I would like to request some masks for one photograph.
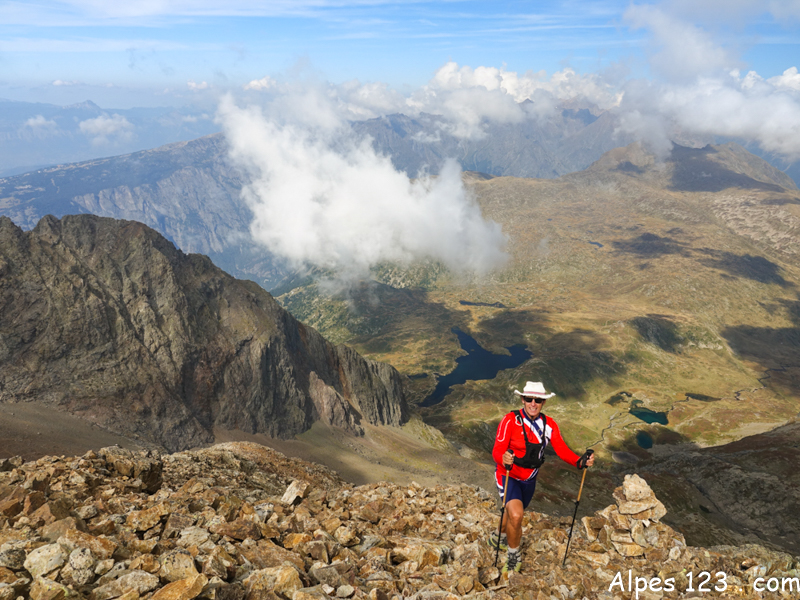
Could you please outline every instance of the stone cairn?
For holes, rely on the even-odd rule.
[[[384,483],[353,487],[324,467],[286,457],[256,444],[234,443],[165,456],[109,448],[77,458],[49,457],[25,463],[20,458],[0,460],[0,600],[69,600],[318,600],[322,599],[419,600],[484,599],[565,600],[633,598],[632,593],[609,587],[617,575],[631,570],[644,577],[676,577],[678,597],[686,597],[686,572],[727,571],[728,591],[713,597],[756,597],[749,587],[757,576],[798,576],[796,558],[758,546],[703,548],[687,547],[681,535],[659,521],[667,512],[641,477],[629,476],[613,495],[617,503],[583,520],[574,533],[566,566],[561,568],[570,520],[528,511],[525,515],[522,574],[501,575],[485,539],[498,524],[497,498],[482,489],[466,486],[425,488]],[[649,600],[661,596],[648,592],[637,597]]]
[[[613,496],[617,504],[609,506],[592,517],[583,517],[582,521],[588,541],[597,542],[593,547],[602,546],[603,551],[613,549],[623,557],[645,557],[652,562],[661,562],[669,558],[680,556],[680,549],[686,546],[684,537],[659,521],[667,512],[665,507],[657,498],[644,479],[635,474],[625,476],[623,485],[615,490]]]

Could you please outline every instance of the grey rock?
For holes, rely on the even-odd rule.
[[[3,344],[0,353],[0,386],[6,399],[34,399],[66,411],[92,411],[98,424],[122,435],[135,436],[174,451],[211,442],[214,428],[233,429],[285,438],[307,430],[318,419],[356,434],[363,432],[362,423],[397,425],[405,420],[407,410],[400,376],[391,366],[363,359],[349,347],[331,345],[315,331],[298,322],[257,285],[233,279],[200,255],[185,255],[156,232],[138,223],[80,215],[59,219],[44,217],[32,232],[24,232],[5,217],[0,217],[0,304],[5,308],[0,315]],[[103,455],[112,468],[142,482],[146,492],[158,489],[157,455],[146,464],[133,464],[119,448]]]
[[[107,600],[118,597],[128,591],[133,590],[142,595],[157,588],[161,584],[157,576],[138,570],[127,572],[123,575],[111,582],[94,589],[91,595],[91,600]]]
[[[34,578],[44,576],[61,567],[65,564],[68,555],[66,550],[60,544],[49,544],[36,549],[30,552],[24,562],[24,567]]]
[[[70,566],[74,569],[88,569],[93,571],[96,563],[93,555],[90,549],[86,548],[77,548],[70,553],[68,561]]]
[[[18,571],[23,568],[26,557],[26,551],[20,548],[13,548],[0,552],[0,567],[5,567],[14,571]]]

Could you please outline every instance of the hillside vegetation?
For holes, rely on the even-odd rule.
[[[295,288],[278,299],[296,315],[336,341],[348,342],[370,357],[389,362],[406,375],[417,403],[433,389],[436,374],[450,371],[461,351],[452,327],[468,332],[485,348],[501,354],[511,344],[525,344],[534,356],[519,368],[503,371],[494,379],[456,386],[443,403],[419,412],[452,439],[484,451],[490,448],[495,424],[514,402],[511,392],[530,379],[540,380],[558,394],[544,410],[560,421],[571,445],[597,447],[605,458],[648,457],[636,434],[646,433],[656,445],[689,442],[703,446],[734,440],[784,424],[800,410],[800,243],[800,193],[788,177],[734,144],[698,149],[676,147],[668,161],[659,162],[636,145],[611,151],[585,171],[550,180],[466,177],[486,217],[501,223],[509,239],[510,266],[483,279],[455,278],[436,265],[418,265],[408,271],[389,265],[375,271],[376,282],[364,283],[338,295],[325,295],[313,284]]]

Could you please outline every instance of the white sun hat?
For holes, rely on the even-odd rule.
[[[525,385],[523,391],[514,390],[514,393],[520,396],[537,397],[547,399],[557,395],[554,393],[547,394],[542,382],[536,382],[528,381]]]

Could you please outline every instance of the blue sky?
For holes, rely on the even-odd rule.
[[[298,73],[337,84],[356,79],[362,82],[382,82],[406,94],[423,85],[449,60],[461,66],[502,68],[519,73],[546,71],[548,76],[569,66],[579,73],[623,73],[628,77],[660,78],[665,74],[653,69],[650,60],[658,51],[652,22],[639,22],[630,16],[630,2],[598,1],[493,2],[461,0],[439,2],[318,0],[270,1],[151,0],[116,3],[99,0],[48,1],[0,2],[0,98],[65,104],[90,99],[105,107],[151,106],[214,102],[219,93],[262,77],[289,78]],[[755,69],[763,78],[777,76],[800,62],[800,2],[677,1],[648,4],[677,22],[696,28],[727,53],[731,64],[744,72]]]

